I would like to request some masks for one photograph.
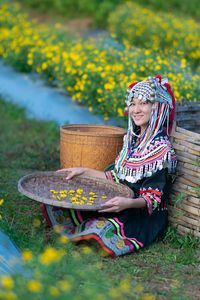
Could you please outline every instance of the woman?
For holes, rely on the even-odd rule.
[[[139,249],[152,243],[154,240],[162,235],[167,225],[167,202],[172,181],[172,176],[175,172],[176,160],[176,156],[169,141],[168,135],[171,129],[174,117],[175,105],[175,100],[169,84],[159,76],[155,78],[149,76],[147,81],[143,81],[130,85],[127,91],[126,103],[129,114],[129,122],[127,134],[125,136],[122,150],[116,159],[114,169],[104,172],[86,168],[73,168],[58,170],[69,172],[67,179],[82,174],[95,177],[105,178],[128,185],[134,192],[134,198],[116,197],[103,204],[101,210],[97,212],[66,210],[49,206],[43,207],[44,214],[49,224],[53,227],[69,215],[71,221],[64,219],[63,225],[66,229],[64,234],[71,240],[96,239],[101,245],[112,257],[128,253]]]

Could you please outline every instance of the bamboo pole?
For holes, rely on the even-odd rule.
[[[187,205],[183,203],[178,202],[177,205],[178,208],[182,208],[181,209],[186,211],[187,212],[197,216],[200,217],[200,208],[194,207],[190,205]]]
[[[200,160],[200,157],[196,155],[191,154],[186,152],[180,151],[177,149],[176,152],[176,154],[182,157],[189,159],[191,162],[191,164],[195,164],[196,166],[196,161]]]
[[[192,203],[196,206],[200,207],[200,199],[199,197],[195,197],[188,195],[183,195],[182,198],[182,200],[187,200],[187,201]],[[173,190],[170,194],[170,196],[169,200],[172,199],[170,200],[180,197],[180,192],[178,192],[178,193],[174,191],[174,192],[173,194]]]
[[[192,148],[191,149],[196,151],[198,155],[199,153],[200,155],[200,146],[195,144],[194,142],[192,143],[189,142],[185,140],[180,139],[176,139],[175,137],[174,142],[175,142],[188,148]]]
[[[195,177],[200,176],[200,167],[193,165],[192,165],[188,163],[184,163],[180,161],[179,162],[177,166],[177,170],[179,167],[179,169],[184,171],[186,174],[186,172],[193,171],[195,175]]]
[[[188,186],[184,187],[186,186],[182,184],[176,184],[178,183],[174,184],[172,188],[172,192],[175,192],[173,191],[180,193],[178,194],[182,193],[187,195],[191,195],[195,197],[198,197],[197,193],[193,190],[186,187]]]
[[[173,133],[173,138],[178,141],[179,141],[179,140],[188,142],[192,144],[199,145],[200,145],[200,138],[199,140],[194,137],[190,137],[184,134],[176,132]]]
[[[171,202],[170,200],[168,204],[169,208],[173,207],[173,210],[179,209],[183,209],[182,204],[187,204],[185,205],[193,207],[199,210],[200,208],[200,206],[199,205],[189,201],[186,201],[189,199],[183,199],[185,200],[177,201],[176,200],[174,201],[171,200]],[[194,219],[198,219],[198,216],[194,215],[193,217]],[[188,211],[186,211],[188,212],[184,211],[184,214],[191,214]]]
[[[200,225],[198,221],[191,218],[186,217],[182,215],[177,216],[179,217],[173,216],[169,216],[169,221],[171,221],[175,224],[177,223],[182,225],[186,225],[187,223],[187,227],[189,227],[198,231],[200,230]]]
[[[199,207],[194,206],[191,206],[191,204],[192,203],[185,201],[181,201],[183,202],[173,203],[169,202],[168,205],[169,212],[170,212],[173,216],[175,212],[183,214],[188,217],[192,216],[190,217],[194,218],[192,219],[199,220],[199,216],[195,214],[193,214],[187,210],[188,211],[184,210],[184,208],[182,204],[184,204],[188,206],[196,209],[199,210]],[[177,212],[178,211],[180,212]]]
[[[199,233],[200,235],[199,227],[196,226],[188,223],[180,219],[178,220],[178,224],[175,219],[169,217],[169,222],[172,224],[177,226],[178,231],[179,231],[178,227],[180,226],[184,227],[188,229],[188,232],[192,231],[193,232],[195,231],[197,235]]]
[[[199,178],[200,175],[194,171],[193,171],[189,169],[187,169],[183,167],[178,164],[177,167],[177,169],[176,169],[178,173],[177,179],[178,181],[178,178],[181,176],[179,175],[183,176],[186,175],[190,175]]]
[[[175,128],[175,132],[178,132],[186,135],[190,137],[194,138],[198,140],[200,140],[200,134],[198,133],[192,132],[183,128],[176,126]]]
[[[182,153],[180,155],[180,151],[179,154],[176,150],[177,160],[183,162],[183,163],[187,163],[191,164],[196,165],[194,161],[188,158],[183,155],[181,155]]]
[[[199,178],[194,178],[196,177],[187,174],[183,174],[183,176],[179,176],[177,179],[177,181],[186,185],[192,186],[193,187],[197,187],[200,183],[200,182]]]
[[[196,230],[191,230],[193,229],[180,225],[179,224],[177,228],[179,232],[183,234],[192,232],[196,237],[200,237],[200,232]]]

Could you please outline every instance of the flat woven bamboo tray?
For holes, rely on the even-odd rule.
[[[169,220],[173,225],[177,226],[178,231],[182,234],[184,234],[188,232],[192,232],[195,236],[200,237],[200,134],[192,132],[177,126],[174,126],[171,135],[171,141],[174,148],[176,152],[178,161],[177,170],[177,177],[173,185],[169,205]]]
[[[42,203],[54,206],[73,209],[84,210],[97,210],[101,209],[101,204],[116,196],[133,197],[133,191],[128,187],[122,184],[114,182],[104,179],[88,177],[82,175],[74,177],[70,180],[66,180],[67,172],[37,172],[25,176],[20,179],[18,183],[18,188],[19,192],[31,199],[35,200]]]

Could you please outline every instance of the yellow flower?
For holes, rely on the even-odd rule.
[[[40,263],[45,264],[49,264],[53,262],[58,261],[65,255],[65,251],[64,249],[60,249],[58,250],[51,247],[47,247],[44,251],[39,257],[39,259]]]
[[[32,258],[32,252],[29,250],[24,250],[22,253],[22,257],[25,262],[30,261]]]
[[[4,288],[8,288],[8,289],[13,287],[14,284],[12,278],[10,276],[6,275],[5,275],[1,277],[1,284]]]
[[[30,58],[27,62],[28,65],[32,65],[33,64],[33,60],[31,59]]]
[[[124,112],[123,112],[122,108],[118,108],[118,114],[121,118],[122,117],[124,116]]]
[[[61,25],[60,23],[56,23],[55,26],[56,29],[58,29],[62,26]]]
[[[63,232],[63,228],[64,229],[62,225],[60,224],[56,225],[53,227],[54,232],[59,234],[59,233]]]
[[[110,288],[109,295],[113,298],[121,298],[121,294],[120,290],[116,288],[112,288],[111,290]]]
[[[89,110],[90,111],[94,110],[93,109],[90,105]]]
[[[79,200],[75,197],[72,197],[71,200],[72,201],[74,201]]]
[[[92,252],[91,248],[87,246],[82,246],[81,249],[84,254],[91,254]]]
[[[41,67],[43,71],[44,70],[47,69],[47,63],[45,62],[43,62]]]
[[[2,205],[4,201],[4,199],[1,199],[0,201],[0,205]]]
[[[71,287],[70,283],[66,280],[60,280],[59,282],[58,280],[58,285],[61,290],[63,291],[67,291],[71,289]]]
[[[147,294],[142,295],[141,300],[156,300],[156,298],[153,294],[149,293],[145,293]]]
[[[61,243],[68,243],[69,241],[69,239],[65,236],[60,236],[59,239]]]
[[[124,291],[129,289],[130,287],[130,282],[128,280],[124,280],[120,282],[120,286],[119,286],[121,290],[125,290]]]
[[[27,285],[28,289],[32,292],[39,292],[42,288],[42,286],[38,281],[32,280],[30,281],[29,281]]]
[[[33,220],[33,224],[35,227],[39,227],[41,223],[39,219],[35,218]]]
[[[145,288],[141,285],[137,285],[134,289],[135,292],[141,293],[144,289]]]
[[[58,288],[57,288],[53,286],[52,286],[50,287],[49,288],[49,293],[53,296],[58,296],[60,294]]]

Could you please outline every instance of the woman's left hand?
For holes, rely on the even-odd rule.
[[[114,197],[103,204],[101,205],[102,209],[98,211],[101,212],[119,212],[128,208],[131,208],[132,206],[133,199],[124,197]]]

